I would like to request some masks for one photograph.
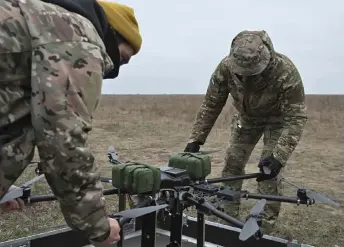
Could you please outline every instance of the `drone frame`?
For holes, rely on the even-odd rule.
[[[176,192],[176,196],[169,201],[170,205],[170,209],[169,213],[171,217],[170,232],[170,242],[166,247],[180,247],[182,243],[183,214],[183,210],[190,206],[196,206],[197,210],[197,246],[204,246],[205,238],[205,215],[214,215],[226,221],[235,225],[240,228],[244,228],[244,223],[224,213],[212,206],[203,199],[198,200],[190,193],[179,187],[175,187],[167,189],[168,190]],[[156,225],[158,211],[153,208],[150,212],[143,215],[124,218],[120,218],[121,214],[126,207],[126,192],[115,188],[104,190],[103,195],[119,195],[119,213],[108,216],[119,220],[122,229],[129,220],[139,217],[146,223],[142,225],[142,229],[141,246],[148,246],[155,247]],[[215,191],[207,186],[220,182],[247,179],[251,179],[258,176],[259,172],[254,174],[250,174],[225,178],[217,178],[198,181],[192,186],[185,186],[195,190],[204,192],[213,195],[220,192],[222,196],[227,194],[229,197],[238,198],[238,194],[232,195],[233,191],[224,189]],[[252,194],[245,191],[241,191],[239,197],[248,199],[249,198],[257,199],[278,200],[284,202],[299,204],[304,204],[308,206],[315,202],[310,200],[303,194],[299,194],[303,197],[295,198],[280,196],[273,196],[256,194]],[[31,192],[30,187],[23,188],[25,192],[22,198],[26,203],[32,203],[44,201],[52,201],[57,199],[54,195],[45,195],[31,196]],[[157,197],[147,196],[143,202],[135,207],[144,208],[148,206],[153,206],[162,205],[158,203],[163,201],[163,197]],[[117,244],[118,247],[123,247],[124,231],[121,231],[121,239]],[[263,236],[259,231],[253,236],[259,239]],[[166,190],[161,190],[159,194],[166,192]],[[217,188],[223,188],[221,185]]]
[[[166,188],[173,191],[178,195],[169,201],[171,218],[170,227],[170,242],[166,247],[180,247],[182,243],[183,219],[183,210],[190,206],[196,206],[197,210],[197,247],[204,246],[205,238],[205,215],[214,215],[232,224],[236,225],[236,227],[243,228],[245,223],[238,220],[224,213],[217,209],[202,198],[199,200],[189,193],[184,191],[178,187]],[[126,207],[126,196],[127,192],[115,188],[104,190],[103,195],[119,195],[119,212],[113,215],[109,215],[109,217],[117,218],[120,223],[122,229],[127,222],[134,218],[141,217],[145,224],[142,224],[142,229],[141,246],[148,246],[155,247],[156,226],[158,209],[154,209],[150,212],[143,215],[124,218],[119,217]],[[234,198],[238,199],[245,198],[259,199],[276,201],[299,204],[304,204],[308,206],[315,203],[314,199],[309,198],[304,190],[298,189],[297,198],[256,194],[249,193],[245,191],[236,192],[223,190],[209,191],[206,193],[215,195],[220,192],[222,196],[227,196],[227,198]],[[222,178],[207,179],[200,181],[194,181],[186,187],[192,188],[198,190],[207,189],[207,186],[215,183],[256,178],[261,173],[254,173],[245,175]],[[25,192],[21,198],[27,203],[56,200],[55,195],[47,195],[31,196],[30,186],[22,187]],[[136,206],[138,207],[157,206],[160,199],[151,195],[147,197],[144,202]],[[124,231],[121,231],[121,239],[117,244],[118,247],[123,247]],[[264,236],[259,230],[253,235],[256,239],[260,239]],[[111,163],[115,165],[121,163],[116,160],[111,162],[112,156],[108,154]],[[36,170],[37,175],[41,174],[38,168]],[[103,177],[102,181],[106,182]]]

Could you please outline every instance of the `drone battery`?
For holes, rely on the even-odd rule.
[[[186,170],[188,174],[192,180],[197,180],[206,178],[211,172],[211,163],[210,158],[207,154],[198,153],[180,152],[182,153],[177,153],[172,155],[169,160],[168,165],[170,167],[172,167]]]
[[[230,201],[234,201],[240,199],[241,197],[241,193],[240,191],[236,191],[229,188],[226,188],[222,190],[217,192],[216,194],[218,197],[222,197],[226,200]]]
[[[129,193],[138,194],[142,194],[154,192],[158,191],[160,187],[161,179],[160,168],[136,162],[128,162],[126,163],[117,165],[112,167],[112,182],[113,186],[121,190],[125,191]]]

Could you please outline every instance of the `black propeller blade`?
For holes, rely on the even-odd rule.
[[[264,209],[264,207],[266,203],[266,199],[261,199],[263,200],[258,201],[258,203],[251,209],[250,214],[248,219],[245,223],[243,227],[239,236],[239,239],[243,241],[247,240],[247,239],[256,234],[255,233],[260,230],[257,220],[260,214]]]
[[[317,192],[307,189],[305,189],[306,194],[308,198],[312,199],[317,202],[320,203],[325,203],[333,206],[339,208],[340,206],[340,204],[325,196]],[[271,174],[271,170],[267,167],[263,167],[263,172],[266,174]],[[292,183],[285,180],[285,178],[283,178],[284,181],[289,184],[299,189],[301,189],[300,187]]]

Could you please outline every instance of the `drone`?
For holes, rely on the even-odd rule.
[[[290,197],[286,196],[278,196],[250,193],[248,190],[236,191],[219,183],[257,178],[261,173],[254,173],[236,176],[225,177],[206,179],[192,179],[187,170],[169,166],[159,166],[160,176],[159,190],[143,194],[144,199],[130,209],[117,212],[108,216],[117,219],[120,224],[121,228],[131,220],[154,213],[167,214],[172,215],[170,242],[166,247],[178,247],[182,246],[181,240],[183,221],[182,219],[184,210],[194,206],[199,214],[211,216],[212,215],[223,220],[240,229],[239,239],[244,242],[253,237],[258,241],[263,237],[263,233],[260,228],[262,224],[262,219],[260,215],[264,208],[267,201],[276,201],[293,204],[310,206],[316,203],[325,203],[339,208],[340,204],[323,195],[311,190],[298,188],[295,196]],[[45,201],[53,201],[58,199],[53,195],[41,195],[31,196],[31,192],[30,185],[45,177],[38,165],[35,171],[37,175],[35,178],[14,189],[9,190],[1,200],[0,204],[9,200],[20,198],[27,204]],[[259,201],[251,208],[250,212],[245,221],[241,221],[227,214],[221,210],[219,202],[226,201],[229,203],[242,199],[255,199]],[[110,146],[107,154],[110,164],[114,166],[122,165],[124,163],[119,161],[118,154],[113,146]],[[137,196],[128,191],[114,187],[103,191],[103,196],[112,195],[120,195]],[[115,178],[101,177],[101,181],[107,183],[112,183]],[[116,246],[122,246],[124,237],[123,236]],[[215,151],[201,151],[200,153],[208,154]],[[272,172],[268,169],[264,169],[264,173],[268,174]],[[196,241],[203,241],[199,246],[204,246],[204,240],[205,239]],[[146,246],[143,241],[141,246]]]

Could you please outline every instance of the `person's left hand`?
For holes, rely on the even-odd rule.
[[[5,203],[0,204],[0,206],[1,210],[5,212],[9,212],[17,210],[21,210],[23,209],[25,205],[23,200],[19,198],[11,200],[5,202]]]
[[[259,182],[271,179],[276,177],[279,173],[283,165],[272,156],[270,156],[266,158],[261,160],[258,165],[258,166],[260,170],[261,174],[260,176],[256,178],[256,181]],[[266,174],[263,169],[265,166],[271,170],[271,172],[270,174]]]

